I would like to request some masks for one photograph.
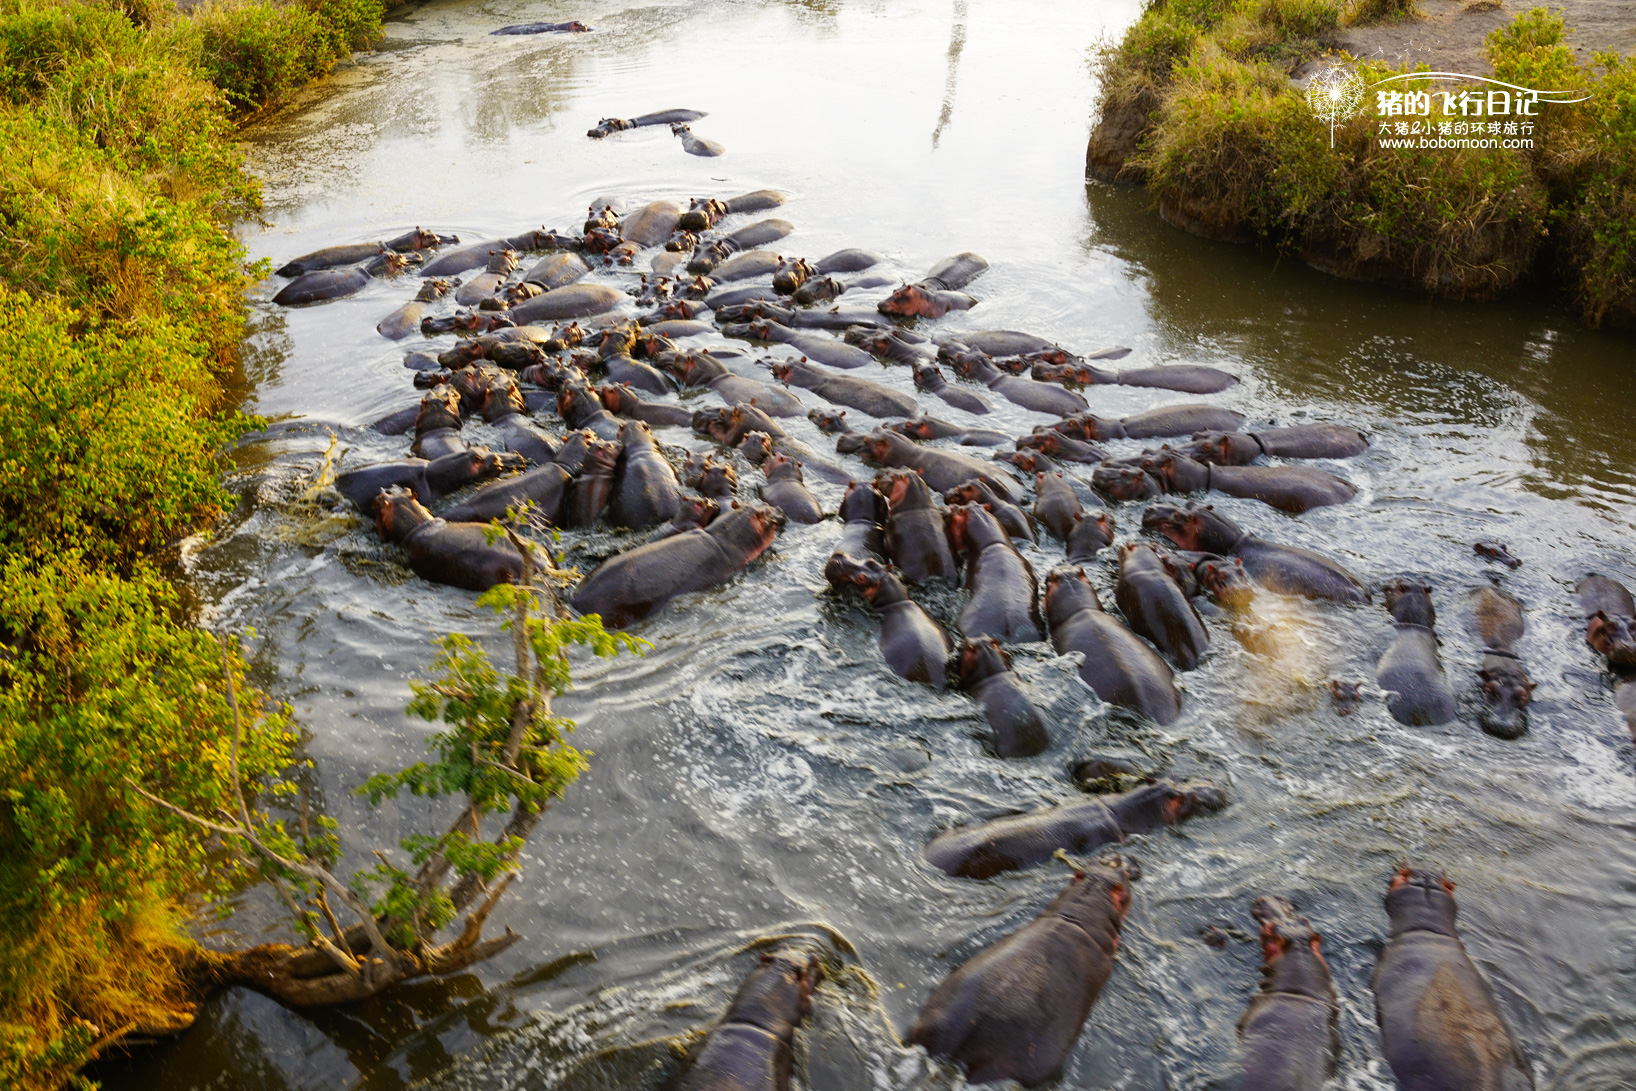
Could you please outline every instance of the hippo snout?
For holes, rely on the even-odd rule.
[[[1215,813],[1226,807],[1229,799],[1223,790],[1212,785],[1199,785],[1191,787],[1187,794],[1189,815]]]

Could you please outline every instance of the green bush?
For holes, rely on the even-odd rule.
[[[1267,0],[1261,14],[1262,20],[1282,32],[1285,36],[1300,39],[1318,39],[1336,30],[1340,24],[1342,12],[1338,0]]]
[[[1420,13],[1416,0],[1355,0],[1347,14],[1346,21],[1350,24],[1359,26],[1393,22],[1419,17]]]
[[[283,6],[238,0],[215,0],[194,12],[187,25],[202,73],[224,92],[235,111],[248,112],[331,70],[336,59],[367,44],[378,34],[383,6],[381,0],[315,0]]]

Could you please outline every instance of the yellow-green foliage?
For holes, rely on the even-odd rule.
[[[230,721],[223,703],[221,655],[212,640],[187,625],[151,554],[219,511],[221,452],[245,424],[225,401],[244,327],[245,253],[229,232],[233,219],[257,207],[258,187],[242,169],[231,118],[325,69],[379,24],[381,0],[321,0],[280,8],[248,0],[233,18],[264,28],[260,38],[229,55],[216,32],[225,8],[196,23],[155,1],[113,5],[0,0],[0,352],[7,364],[0,372],[0,945],[0,1087],[54,1089],[81,1064],[98,1041],[185,1023],[189,1002],[179,974],[186,900],[230,878],[204,852],[196,831],[138,798],[127,777],[192,810],[214,812],[227,800]],[[254,780],[284,760],[289,739],[243,686],[248,713],[242,774]]]
[[[1346,21],[1352,25],[1368,25],[1392,22],[1418,17],[1420,13],[1416,0],[1355,0],[1346,15]]]

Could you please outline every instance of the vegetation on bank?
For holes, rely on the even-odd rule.
[[[288,762],[290,738],[280,713],[243,684],[244,662],[230,648],[225,665],[239,695],[244,731],[238,748],[222,684],[224,657],[214,638],[191,627],[160,566],[165,548],[215,518],[230,501],[219,485],[225,446],[249,424],[227,403],[244,329],[245,256],[229,226],[258,207],[258,190],[234,147],[236,119],[317,74],[377,33],[382,0],[215,0],[184,17],[163,0],[108,3],[0,0],[0,355],[8,362],[0,377],[0,944],[0,1087],[57,1087],[102,1046],[186,1026],[192,1011],[185,922],[199,895],[219,893],[239,877],[182,818],[140,797],[135,782],[194,813],[220,814]]]
[[[1530,273],[1543,272],[1567,286],[1586,321],[1636,327],[1636,61],[1603,54],[1582,65],[1565,44],[1562,17],[1536,8],[1490,36],[1486,51],[1499,80],[1543,90],[1585,89],[1593,98],[1577,106],[1543,105],[1534,118],[1533,149],[1384,148],[1377,141],[1378,118],[1368,109],[1331,129],[1310,110],[1289,75],[1303,63],[1333,52],[1342,23],[1413,17],[1411,5],[1385,0],[1153,0],[1122,40],[1099,57],[1103,99],[1088,150],[1088,169],[1102,177],[1147,183],[1170,221],[1207,237],[1269,243],[1339,275],[1386,282],[1451,298],[1490,299],[1508,292]],[[1367,62],[1356,66],[1366,85],[1403,72]],[[1403,81],[1400,90],[1431,89],[1431,81]]]

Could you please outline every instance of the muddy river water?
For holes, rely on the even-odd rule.
[[[1079,4],[986,0],[488,3],[425,3],[392,19],[383,46],[249,132],[251,161],[266,181],[266,227],[246,229],[251,253],[280,261],[330,243],[385,238],[417,224],[478,239],[543,226],[574,229],[597,194],[643,202],[778,188],[795,229],[778,251],[815,257],[848,245],[883,251],[893,274],[912,279],[946,254],[975,249],[993,265],[971,288],[981,304],[934,327],[1027,329],[1082,351],[1123,343],[1130,366],[1205,362],[1243,380],[1213,400],[1262,423],[1351,422],[1373,437],[1365,456],[1322,465],[1358,485],[1357,500],[1292,518],[1245,499],[1215,501],[1252,530],[1331,553],[1371,583],[1412,575],[1433,584],[1446,670],[1468,699],[1480,651],[1464,628],[1466,596],[1496,581],[1529,608],[1521,653],[1539,686],[1529,734],[1510,743],[1483,734],[1469,714],[1442,728],[1402,728],[1374,694],[1344,719],[1329,701],[1329,678],[1368,680],[1392,630],[1383,610],[1261,600],[1277,654],[1252,654],[1212,619],[1212,653],[1182,684],[1184,715],[1165,728],[1103,706],[1046,644],[1017,646],[1015,661],[1053,727],[1051,749],[1004,763],[986,753],[977,705],[900,680],[880,660],[873,615],[830,594],[821,573],[840,526],[790,527],[767,557],[726,587],[680,600],[635,630],[655,645],[646,658],[582,664],[576,693],[562,701],[592,768],[541,825],[490,929],[512,926],[526,938],[475,972],[342,1010],[295,1014],[249,991],[221,994],[187,1035],[101,1074],[119,1090],[657,1088],[674,1068],[675,1045],[719,1014],[767,936],[814,936],[829,968],[797,1048],[797,1086],[815,1091],[954,1088],[958,1075],[900,1041],[930,989],[964,958],[1031,918],[1069,879],[1060,862],[980,882],[946,878],[919,857],[937,829],[1078,796],[1065,771],[1088,752],[1122,754],[1157,772],[1224,786],[1229,808],[1125,846],[1142,868],[1116,969],[1066,1066],[1062,1088],[1200,1089],[1232,1086],[1236,1021],[1259,977],[1251,897],[1283,893],[1321,930],[1341,1002],[1341,1088],[1388,1089],[1368,979],[1385,934],[1385,880],[1405,858],[1444,868],[1456,882],[1467,943],[1547,1087],[1613,1091],[1636,1083],[1636,761],[1569,593],[1587,571],[1636,580],[1636,417],[1630,410],[1636,342],[1582,329],[1560,305],[1526,294],[1501,306],[1454,306],[1332,280],[1292,261],[1197,240],[1162,224],[1143,193],[1084,183],[1083,151],[1097,86],[1088,63],[1097,41],[1135,19],[1137,0]],[[363,522],[327,518],[299,500],[333,434],[346,466],[403,456],[408,441],[372,433],[366,423],[417,398],[402,356],[373,326],[414,289],[407,277],[325,306],[282,310],[258,289],[248,407],[271,422],[239,452],[240,510],[186,561],[210,625],[248,635],[262,686],[293,704],[317,789],[355,861],[436,818],[409,804],[371,812],[351,792],[367,775],[417,760],[430,727],[403,714],[409,680],[427,674],[441,632],[498,637],[471,594],[416,580]],[[677,106],[709,111],[693,128],[728,148],[720,159],[692,158],[664,128],[586,139],[596,120]],[[253,891],[219,933],[222,943],[280,937],[275,917]],[[1097,386],[1091,406],[1106,417],[1193,398],[1164,391]],[[504,23],[578,18],[597,30],[573,36],[490,38]],[[1512,572],[1473,554],[1475,539],[1501,539],[1526,563]],[[1046,419],[1006,405],[991,420],[1018,435]],[[575,544],[594,557],[624,544],[601,531]],[[707,449],[708,442],[673,428],[658,435],[671,448]],[[1050,542],[1027,552],[1041,574],[1062,559]],[[1137,504],[1115,511],[1122,537],[1140,534]],[[834,445],[800,420],[792,433],[821,452]],[[1221,950],[1200,938],[1213,925],[1231,938]],[[911,390],[905,368],[873,376]],[[1113,566],[1090,574],[1107,595]],[[814,485],[831,511],[840,489]]]

